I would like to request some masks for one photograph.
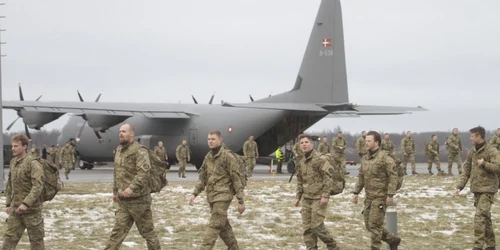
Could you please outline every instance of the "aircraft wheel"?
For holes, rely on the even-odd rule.
[[[87,164],[87,167],[86,168],[90,170],[93,169],[94,165],[95,164]]]
[[[289,161],[287,165],[287,169],[288,173],[292,174],[295,173],[295,164],[293,160],[292,160],[290,161]]]
[[[84,161],[80,160],[79,159],[78,165],[81,170],[84,170],[86,167],[86,163]]]

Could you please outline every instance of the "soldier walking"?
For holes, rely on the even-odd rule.
[[[494,196],[499,187],[498,173],[500,175],[500,154],[498,150],[490,144],[486,143],[485,139],[485,129],[481,126],[470,129],[471,136],[470,138],[474,146],[469,150],[464,167],[464,172],[460,177],[456,187],[456,196],[460,195],[460,191],[463,190],[470,177],[470,190],[474,195],[474,204],[476,211],[474,218],[474,237],[473,250],[481,250],[484,246],[486,250],[494,250],[496,246],[494,231],[491,218],[491,206],[495,198]]]
[[[382,140],[381,148],[382,150],[387,152],[389,155],[393,156],[393,160],[394,159],[396,154],[395,149],[396,149],[395,145],[390,139],[390,137],[388,133],[385,133],[384,138],[383,142]]]
[[[180,178],[186,178],[185,175],[185,173],[187,162],[190,162],[190,152],[188,147],[187,146],[187,141],[185,140],[183,140],[181,145],[179,145],[176,149],[176,157],[179,163],[179,167],[178,176]]]
[[[168,159],[168,157],[166,149],[163,146],[163,142],[159,140],[158,145],[154,150],[155,154],[161,159],[165,166]]]
[[[499,127],[496,131],[496,134],[491,137],[493,138],[490,138],[489,143],[498,150],[500,150],[500,129]]]
[[[360,159],[366,154],[365,141],[366,135],[366,131],[362,131],[362,136],[357,139],[356,144],[356,153],[357,151],[360,158]]]
[[[238,163],[236,157],[228,150],[221,147],[222,139],[220,131],[211,131],[208,135],[208,145],[211,150],[205,157],[202,165],[199,171],[199,179],[190,198],[189,204],[192,206],[196,197],[205,189],[207,193],[207,200],[210,206],[211,214],[208,226],[205,230],[202,245],[200,249],[213,249],[219,235],[226,245],[231,250],[235,250],[239,249],[238,244],[228,219],[228,209],[235,193],[238,200],[238,210],[241,215],[245,211],[243,187],[240,179]]]
[[[254,136],[250,136],[248,140],[244,143],[243,148],[243,152],[246,159],[246,161],[248,165],[248,176],[251,177],[256,164],[256,157],[257,159],[259,155],[258,152],[258,147],[255,141],[254,140]]]
[[[454,127],[452,134],[453,135],[448,136],[446,144],[446,147],[448,151],[448,174],[453,176],[452,171],[452,166],[455,161],[457,164],[458,171],[461,176],[462,172],[462,162],[461,157],[460,155],[463,150],[462,149],[462,144],[461,139],[458,135],[458,129]]]
[[[435,135],[432,135],[432,139],[427,146],[426,150],[428,159],[428,171],[430,175],[433,175],[432,168],[432,164],[435,163],[438,172],[437,175],[443,175],[444,173],[445,172],[441,170],[439,158],[439,145],[437,141],[437,135],[433,134]]]
[[[364,187],[366,197],[364,202],[363,215],[366,229],[371,233],[371,250],[381,249],[382,241],[388,243],[391,250],[397,250],[400,243],[401,239],[395,236],[384,228],[384,222],[387,206],[392,204],[394,195],[395,195],[398,183],[398,178],[396,164],[391,156],[386,152],[380,149],[381,137],[376,131],[369,131],[366,137],[366,148],[368,153],[363,157],[361,167],[359,173],[357,182],[353,192],[354,196],[354,204],[358,204],[358,195]]]
[[[406,137],[401,140],[401,150],[403,154],[402,160],[402,164],[404,169],[405,175],[407,175],[407,163],[409,159],[411,162],[412,174],[414,175],[418,174],[416,171],[415,154],[416,150],[416,146],[414,141],[411,135],[411,131],[407,131],[407,137]]]
[[[69,174],[74,167],[75,163],[75,151],[71,145],[69,141],[67,141],[62,151],[61,158],[62,166],[64,167],[65,171],[65,176],[68,181],[69,178]]]
[[[330,152],[330,145],[328,144],[328,140],[326,136],[324,137],[323,137],[322,141],[319,145],[317,151],[320,153],[325,154]]]
[[[159,241],[154,229],[153,217],[151,207],[152,202],[151,191],[148,185],[148,180],[150,176],[151,165],[147,149],[141,147],[139,143],[134,140],[135,132],[131,124],[125,124],[120,127],[119,136],[120,144],[115,151],[114,164],[113,202],[118,202],[119,207],[115,214],[115,224],[113,228],[109,239],[104,250],[111,249],[118,250],[134,223],[135,223],[140,234],[146,241],[148,250],[157,250],[161,249]]]
[[[347,147],[347,143],[344,137],[343,136],[342,132],[338,132],[337,137],[333,140],[332,145],[334,151],[338,158],[341,163],[341,166],[343,170],[344,175],[347,175],[351,172],[347,172],[346,168],[345,151]]]

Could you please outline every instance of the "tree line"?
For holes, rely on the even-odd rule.
[[[33,144],[37,146],[38,148],[42,148],[40,147],[45,144],[49,147],[52,145],[56,145],[58,139],[61,134],[61,131],[57,129],[52,129],[54,130],[42,130],[30,131],[30,134],[32,141],[29,146],[33,145]],[[21,133],[25,134],[24,133],[24,131],[19,131],[15,132],[10,132],[7,134],[3,134],[4,145],[10,145],[11,143],[11,138],[15,135]]]

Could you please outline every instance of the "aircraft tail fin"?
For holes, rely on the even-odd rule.
[[[322,0],[316,17],[294,87],[290,91],[259,100],[254,102],[277,103],[349,103],[345,58],[342,17],[340,0]]]

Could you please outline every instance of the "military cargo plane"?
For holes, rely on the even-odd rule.
[[[175,160],[175,150],[182,140],[187,140],[192,154],[191,161],[198,169],[209,149],[205,139],[210,130],[221,130],[224,143],[235,152],[241,153],[243,145],[250,135],[254,135],[261,157],[274,153],[277,147],[285,144],[325,117],[356,117],[362,115],[396,115],[426,110],[420,107],[366,106],[349,103],[341,7],[340,0],[322,0],[320,5],[297,77],[292,89],[283,93],[256,100],[251,97],[250,103],[234,103],[224,102],[218,105],[196,103],[188,104],[142,103],[124,103],[98,102],[99,98],[92,102],[85,102],[81,96],[79,102],[60,102],[24,101],[20,88],[20,101],[3,101],[3,109],[15,109],[25,124],[26,132],[29,136],[28,128],[38,129],[67,113],[72,115],[62,130],[58,143],[62,145],[70,138],[76,138],[82,168],[92,168],[95,162],[112,161],[112,153],[119,143],[118,134],[119,126],[125,122],[134,125],[137,137],[147,140],[151,147],[161,140],[166,147],[169,159]]]

